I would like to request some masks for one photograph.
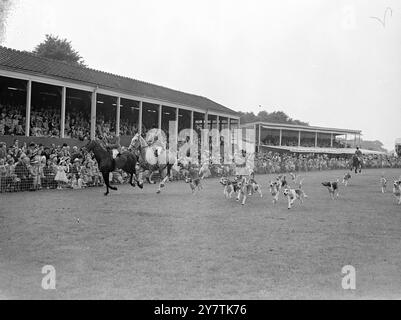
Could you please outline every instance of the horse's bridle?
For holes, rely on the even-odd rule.
[[[139,144],[139,147],[142,151],[144,149],[148,147],[150,146],[145,145],[147,144],[143,145],[142,144],[140,140],[141,138],[139,135],[136,142],[135,140],[135,145]],[[134,146],[135,148],[139,148],[138,147]]]

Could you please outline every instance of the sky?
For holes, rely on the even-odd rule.
[[[252,112],[282,110],[293,118],[308,122],[312,125],[362,130],[364,140],[380,140],[388,150],[394,149],[395,138],[401,138],[401,0],[272,0],[268,1],[206,0],[113,0],[0,0],[0,41],[2,45],[22,50],[32,50],[49,33],[68,39],[90,67],[187,92],[202,95],[237,111]]]

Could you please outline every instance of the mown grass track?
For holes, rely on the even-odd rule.
[[[250,197],[246,205],[241,207],[235,200],[224,200],[221,184],[215,179],[204,180],[204,190],[195,196],[190,195],[189,186],[182,182],[169,183],[160,195],[156,195],[156,186],[148,185],[142,191],[125,185],[104,198],[102,187],[84,190],[50,191],[0,194],[0,299],[45,299],[256,299],[313,298],[322,299],[401,298],[401,206],[396,205],[390,189],[387,194],[381,195],[379,181],[383,171],[388,178],[400,176],[401,170],[372,170],[352,178],[348,188],[341,187],[339,201],[330,200],[328,192],[320,183],[324,180],[342,179],[344,171],[335,171],[303,173],[304,180],[303,187],[309,197],[301,207],[298,203],[289,211],[283,196],[277,206],[272,205],[267,185],[272,176],[262,175],[256,177],[262,186],[264,198]],[[357,272],[356,291],[341,289],[341,267],[352,264]],[[51,264],[56,268],[56,290],[45,291],[41,288],[42,266]]]

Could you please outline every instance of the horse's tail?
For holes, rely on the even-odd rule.
[[[170,177],[171,175],[171,170],[174,164],[168,163],[167,166],[167,176]]]

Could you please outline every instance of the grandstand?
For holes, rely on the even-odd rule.
[[[177,134],[184,129],[193,129],[200,135],[200,129],[233,129],[237,128],[252,129],[257,150],[270,150],[279,151],[347,154],[354,153],[356,147],[361,142],[361,131],[263,122],[255,122],[240,125],[239,114],[233,110],[202,96],[182,92],[157,85],[88,68],[37,56],[28,52],[24,52],[0,46],[0,138],[10,146],[17,137],[22,142],[32,141],[46,145],[64,143],[81,146],[87,141],[104,132],[112,132],[121,137],[121,144],[127,145],[135,132],[146,133],[149,129],[156,128],[162,129],[169,139],[169,125],[171,120],[178,123],[173,133],[179,144],[184,142],[187,136]],[[379,152],[361,150],[366,154]]]
[[[0,135],[3,141],[9,142],[6,136],[12,137],[21,136],[20,141],[28,140],[21,137],[30,137],[30,141],[44,141],[56,138],[67,140],[82,141],[91,139],[103,131],[113,132],[121,137],[121,143],[126,144],[136,131],[143,133],[152,128],[159,128],[168,133],[169,121],[175,120],[178,125],[175,131],[178,140],[186,138],[177,136],[182,129],[193,129],[199,132],[203,128],[216,129],[239,128],[239,114],[233,110],[202,96],[186,93],[149,83],[37,56],[28,52],[24,52],[0,46]]]
[[[261,151],[268,150],[287,152],[304,153],[350,154],[353,154],[357,146],[360,145],[362,132],[358,130],[341,129],[289,124],[279,123],[257,122],[241,124],[242,130],[249,129],[253,130],[255,139],[255,145],[257,149]],[[364,154],[379,154],[380,152],[361,149]]]

